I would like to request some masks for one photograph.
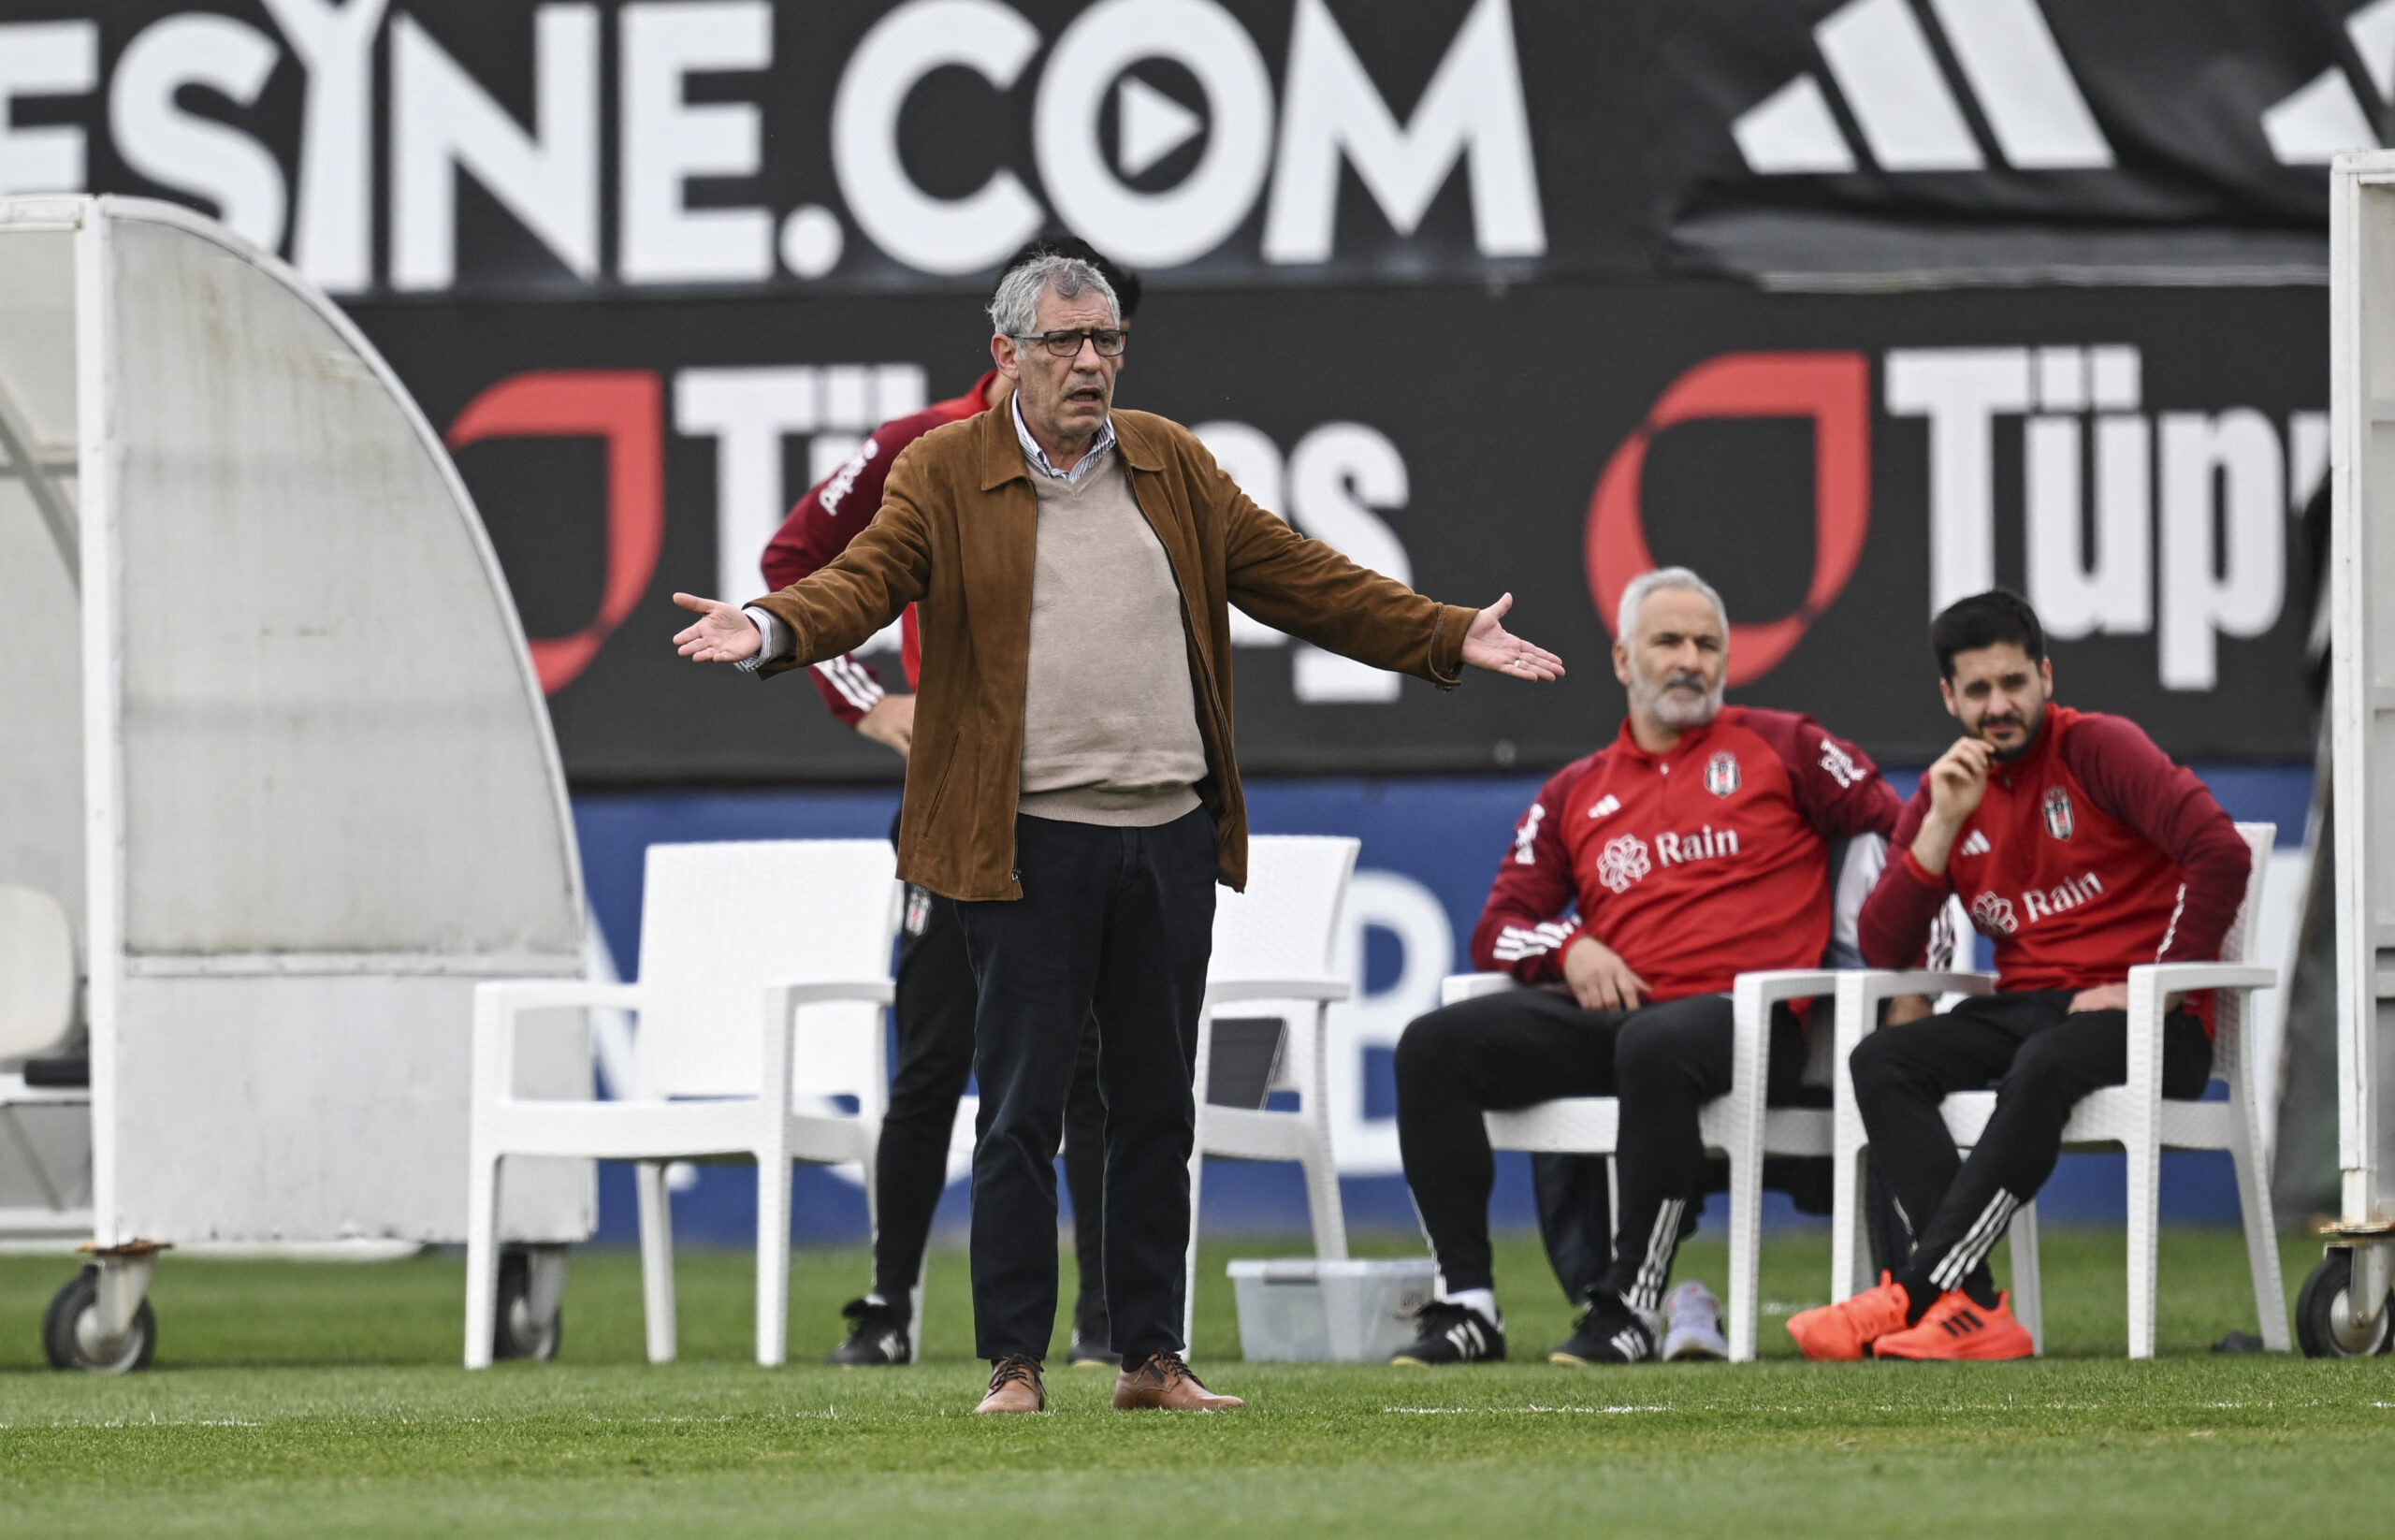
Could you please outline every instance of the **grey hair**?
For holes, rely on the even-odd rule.
[[[1035,256],[1005,273],[998,282],[987,311],[996,332],[1012,338],[1032,333],[1038,324],[1037,308],[1042,293],[1052,291],[1061,298],[1071,301],[1093,290],[1105,298],[1114,326],[1121,327],[1121,306],[1112,287],[1096,266],[1081,258],[1050,253]]]
[[[1633,579],[1626,587],[1618,606],[1616,638],[1633,642],[1638,613],[1645,598],[1658,589],[1677,588],[1699,593],[1711,604],[1726,633],[1728,627],[1726,608],[1718,591],[1691,569],[1676,566],[1651,570]]]

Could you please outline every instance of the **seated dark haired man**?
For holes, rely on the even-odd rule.
[[[1881,967],[1919,966],[1936,913],[1953,893],[1994,945],[1997,993],[1966,999],[1951,1012],[1874,1032],[1854,1051],[1850,1068],[1874,1167],[1915,1239],[1909,1261],[1873,1290],[1790,1318],[1787,1328],[1808,1357],[1997,1359],[2029,1357],[2033,1342],[1995,1286],[1984,1257],[2053,1171],[2071,1109],[2093,1089],[2126,1082],[2126,973],[2136,964],[2213,960],[2243,899],[2252,857],[2243,838],[2205,786],[2127,719],[2053,704],[2053,671],[2037,615],[2020,596],[1996,589],[1952,604],[1931,625],[1942,697],[1965,734],[1924,775],[1897,828],[1890,861],[1862,913],[1858,936],[1866,963]],[[2163,1095],[2199,1097],[2212,1067],[2208,1005],[2173,1002],[2164,1026]],[[1947,1094],[1995,1085],[1997,1108],[1967,1161],[1960,1157],[1938,1110]]]

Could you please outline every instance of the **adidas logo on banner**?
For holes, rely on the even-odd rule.
[[[2333,64],[2308,83],[2262,112],[2261,127],[2275,158],[2284,166],[2326,165],[2339,153],[2379,149],[2379,138],[2373,124],[2377,113],[2365,109],[2344,69]],[[2376,0],[2345,18],[2345,31],[2381,104],[2395,97],[2395,0]]]
[[[1888,172],[1981,171],[1990,164],[1909,0],[1851,0],[1814,27],[1814,41],[1875,165]],[[2114,165],[2114,154],[2072,76],[2035,0],[1930,0],[1930,7],[2007,167],[2027,170],[2105,168]],[[1807,71],[1734,120],[1731,132],[1749,169],[1764,175],[1851,173],[1859,163],[1819,80]]]

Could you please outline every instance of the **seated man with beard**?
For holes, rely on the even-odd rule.
[[[1441,1272],[1437,1297],[1421,1314],[1421,1334],[1394,1361],[1427,1364],[1502,1359],[1506,1344],[1494,1295],[1487,1212],[1495,1167],[1482,1114],[1566,1097],[1618,1097],[1619,1214],[1610,1267],[1555,1362],[1631,1362],[1658,1356],[1658,1315],[1690,1202],[1701,1202],[1707,1176],[1698,1109],[1730,1088],[1733,1033],[1732,981],[1741,971],[1819,966],[1831,934],[1830,842],[1894,829],[1900,804],[1862,752],[1801,715],[1722,705],[1728,628],[1720,596],[1691,571],[1672,567],[1642,575],[1622,595],[1612,655],[1630,706],[1618,740],[1552,777],[1518,823],[1471,943],[1473,964],[1532,985],[1442,1008],[1412,1022],[1396,1050],[1399,1130],[1404,1170]],[[1773,1020],[1767,1096],[1783,1098],[1801,1078],[1807,1053],[1797,1015],[1783,1006]]]

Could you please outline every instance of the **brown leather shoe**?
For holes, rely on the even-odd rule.
[[[1045,1410],[1045,1394],[1038,1360],[1014,1356],[995,1362],[986,1396],[974,1409],[975,1415],[1039,1413]]]
[[[1212,1393],[1198,1381],[1179,1354],[1162,1353],[1151,1356],[1137,1367],[1119,1373],[1112,1402],[1117,1410],[1150,1408],[1208,1412],[1243,1407],[1242,1399]]]

